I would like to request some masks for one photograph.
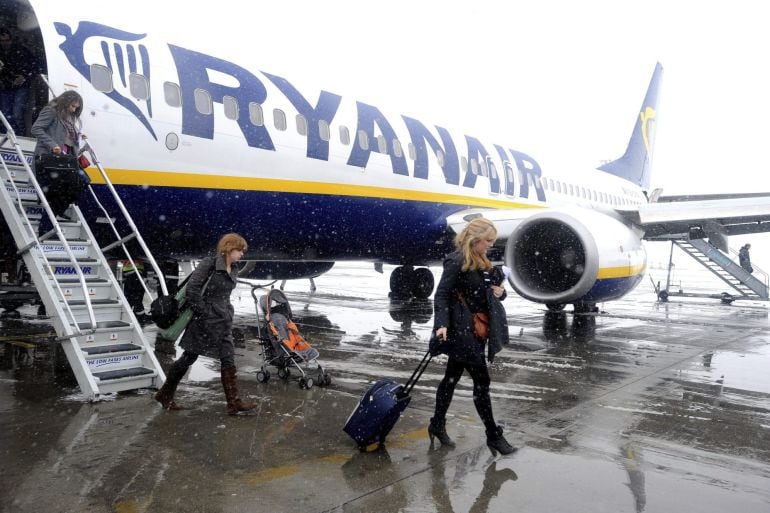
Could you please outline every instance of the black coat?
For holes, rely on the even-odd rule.
[[[447,355],[451,358],[473,365],[485,365],[484,356],[484,343],[478,342],[473,333],[472,313],[483,312],[489,314],[490,328],[487,359],[491,362],[496,354],[508,340],[507,318],[501,300],[505,298],[505,294],[499,299],[495,297],[485,280],[491,278],[492,283],[499,285],[502,279],[498,269],[486,275],[483,271],[478,270],[465,272],[461,270],[463,259],[462,253],[454,252],[443,261],[444,269],[434,297],[434,330],[440,327],[447,327],[447,340],[439,344],[438,351]],[[458,297],[458,292],[463,297],[465,305]]]
[[[230,301],[231,292],[236,287],[237,271],[233,266],[231,273],[227,272],[224,257],[220,255],[204,259],[191,275],[186,290],[186,300],[195,313],[180,342],[182,348],[190,352],[215,358],[221,358],[234,355],[234,346],[231,332],[233,321],[234,309]],[[205,292],[201,295],[201,289],[211,275]]]

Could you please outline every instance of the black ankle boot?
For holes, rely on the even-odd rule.
[[[511,446],[503,436],[503,431],[501,426],[496,426],[496,428],[490,431],[489,429],[486,430],[487,440],[487,445],[494,456],[496,456],[498,452],[505,456],[516,451],[517,449]]]
[[[432,446],[434,442],[434,437],[438,438],[441,444],[450,447],[455,447],[455,443],[453,441],[448,435],[445,428],[445,419],[441,419],[431,418],[428,428],[428,432]]]

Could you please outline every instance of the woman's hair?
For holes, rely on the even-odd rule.
[[[73,90],[68,90],[52,100],[49,104],[55,111],[58,117],[64,119],[69,113],[69,107],[72,103],[77,102],[79,103],[79,107],[75,110],[74,115],[78,120],[83,110],[83,103],[81,95]]]
[[[497,236],[497,231],[493,223],[487,219],[483,218],[475,218],[456,236],[455,243],[458,249],[462,252],[464,259],[462,267],[462,271],[475,270],[479,269],[488,270],[492,268],[492,264],[487,257],[486,254],[480,255],[474,252],[472,248],[477,241]]]
[[[247,242],[243,237],[236,233],[228,233],[221,237],[217,245],[217,252],[220,254],[226,254],[233,250],[239,250],[246,251],[247,247]]]

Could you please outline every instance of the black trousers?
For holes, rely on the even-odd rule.
[[[491,381],[488,370],[487,365],[471,365],[449,357],[444,377],[437,388],[434,419],[444,419],[452,400],[455,388],[466,369],[473,380],[473,398],[476,409],[487,430],[491,432],[496,429],[496,425],[493,414],[489,390]]]
[[[185,350],[184,353],[172,364],[172,368],[176,368],[179,372],[183,376],[186,371],[197,359],[199,355]],[[221,368],[224,369],[230,367],[235,367],[234,356],[227,356],[220,359],[221,363]]]

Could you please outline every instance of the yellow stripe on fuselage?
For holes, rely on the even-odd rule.
[[[597,279],[608,279],[632,277],[643,273],[646,268],[646,264],[640,264],[642,265],[600,268],[597,274]]]
[[[495,208],[544,208],[540,205],[532,205],[505,199],[485,198],[393,188],[346,184],[264,178],[239,177],[205,174],[107,169],[107,173],[113,185],[124,185],[192,188],[296,193],[362,197],[477,206]],[[89,168],[89,175],[95,184],[104,184],[104,180],[95,168]]]

